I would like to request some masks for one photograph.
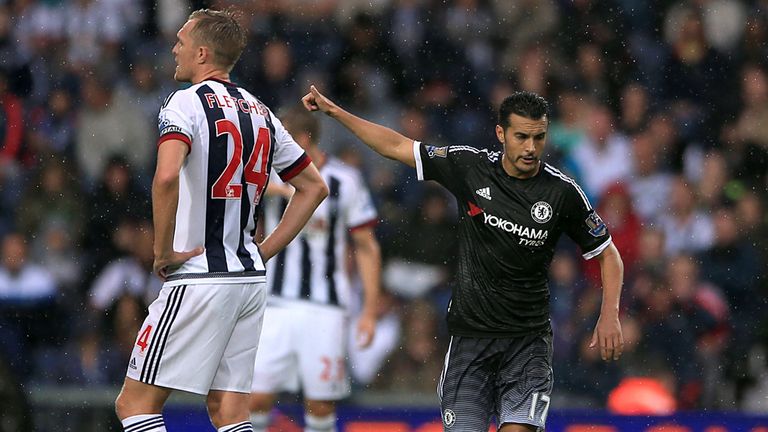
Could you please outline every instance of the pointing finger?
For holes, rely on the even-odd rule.
[[[313,94],[312,93],[308,93],[302,98],[302,102],[305,108],[309,111],[314,111],[318,110],[318,106],[315,102],[315,98]]]

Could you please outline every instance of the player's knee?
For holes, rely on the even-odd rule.
[[[136,401],[132,400],[130,396],[123,391],[121,391],[114,402],[114,406],[117,417],[121,420],[138,414],[142,414],[138,408]]]
[[[121,420],[128,417],[127,412],[127,401],[126,401],[123,393],[121,392],[117,397],[114,403],[114,407],[117,417]]]

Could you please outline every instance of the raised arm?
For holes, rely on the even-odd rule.
[[[344,110],[322,94],[312,85],[309,93],[302,98],[303,105],[310,111],[321,111],[337,121],[349,130],[374,151],[387,158],[399,161],[411,167],[416,167],[413,151],[413,139],[406,137],[391,129],[368,121],[352,114]]]
[[[619,317],[619,309],[621,288],[623,283],[623,263],[616,247],[612,243],[595,258],[599,260],[603,289],[602,302],[600,315],[589,347],[599,347],[602,359],[607,361],[619,359],[622,353],[624,342]]]
[[[317,207],[328,194],[328,188],[314,164],[309,164],[305,169],[288,181],[295,190],[283,214],[282,218],[276,227],[259,245],[262,258],[266,261],[283,249],[301,230],[308,221]]]

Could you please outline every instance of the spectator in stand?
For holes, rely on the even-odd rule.
[[[576,85],[578,89],[594,100],[607,101],[611,101],[611,92],[610,83],[608,79],[608,68],[609,60],[605,55],[601,46],[594,42],[586,42],[581,44],[577,48],[575,61],[576,67]]]
[[[295,88],[296,74],[295,56],[292,48],[285,40],[275,36],[260,47],[258,43],[253,49],[258,51],[249,56],[244,55],[242,59],[243,63],[236,65],[233,73],[242,77],[243,84],[249,87],[264,103],[277,109],[295,104],[295,100],[300,96],[299,91]]]
[[[672,113],[662,109],[651,115],[647,131],[658,155],[663,153],[665,157],[656,159],[660,171],[667,172],[678,173],[683,172],[684,166],[685,156],[689,151],[689,147],[693,147],[689,142],[683,139],[680,128],[676,124]]]
[[[728,95],[733,93],[734,87],[732,71],[728,62],[716,51],[712,48],[706,37],[700,10],[684,7],[679,13],[667,15],[667,21],[664,27],[666,40],[671,56],[663,68],[665,76],[663,94],[664,100],[671,106],[677,126],[684,139],[702,141],[714,136],[722,121],[721,116],[730,110],[725,109]],[[714,144],[708,141],[707,145]]]
[[[477,0],[454,0],[448,4],[443,17],[445,28],[446,37],[452,41],[459,49],[460,54],[481,80],[489,75],[494,68],[493,61],[493,55],[490,35],[493,29],[493,24],[496,19],[492,10],[485,1]]]
[[[634,207],[643,222],[655,221],[666,209],[666,204],[668,200],[671,178],[669,174],[660,166],[660,158],[661,149],[650,132],[642,132],[632,137],[632,175],[628,181],[629,189],[631,193]]]
[[[21,376],[27,378],[33,371],[33,350],[42,344],[54,340],[58,335],[50,323],[55,321],[57,287],[53,278],[45,268],[28,261],[27,241],[21,234],[13,232],[3,237],[0,247],[0,349],[16,372]]]
[[[754,328],[764,317],[766,302],[761,291],[761,278],[765,273],[765,263],[760,261],[760,255],[749,239],[744,238],[741,232],[738,219],[733,209],[728,207],[720,207],[714,211],[714,243],[701,254],[701,274],[704,279],[720,287],[731,310],[733,331],[726,354],[727,373],[737,384],[737,399],[741,397],[747,383],[751,379],[747,361],[750,351],[757,340]]]
[[[609,187],[604,193],[597,210],[611,231],[611,238],[617,248],[621,251],[624,264],[624,271],[627,279],[631,279],[638,263],[639,257],[639,240],[642,229],[642,222],[634,210],[632,201],[628,191],[624,184],[618,183]],[[595,287],[599,287],[601,283],[600,266],[596,263],[590,260],[582,262],[583,270],[588,282]]]
[[[723,374],[720,367],[729,337],[729,305],[718,287],[701,279],[699,265],[691,255],[679,255],[669,259],[666,270],[666,284],[670,289],[674,299],[676,314],[685,318],[687,322],[686,331],[692,334],[695,339],[696,370],[690,380],[682,380],[679,395],[679,407],[688,409],[701,407],[715,408],[723,386]],[[676,367],[675,372],[679,371],[682,367]]]
[[[701,367],[697,360],[695,351],[690,348],[696,345],[696,336],[688,316],[681,313],[673,291],[667,284],[665,278],[669,273],[663,276],[655,275],[651,273],[645,273],[637,279],[631,290],[634,298],[630,313],[640,321],[643,337],[637,349],[648,359],[655,358],[664,359],[677,378],[676,395],[696,391],[701,377]]]
[[[757,248],[759,240],[768,239],[768,219],[765,212],[765,202],[757,192],[749,191],[744,193],[736,199],[735,211],[739,222],[739,227],[741,238],[751,243],[753,247]],[[766,251],[757,250],[763,261],[766,257]]]
[[[649,108],[650,100],[650,96],[647,88],[638,82],[632,82],[623,87],[620,103],[619,128],[627,134],[634,135],[646,129],[649,119],[650,113]]]
[[[112,157],[119,155],[130,164],[133,172],[140,176],[148,172],[155,150],[151,138],[155,124],[148,123],[136,107],[116,96],[114,84],[105,72],[100,71],[85,79],[82,85],[82,96],[85,104],[80,113],[77,125],[76,146],[77,161],[88,185],[95,183]]]
[[[663,231],[657,227],[651,226],[644,226],[639,236],[638,247],[638,263],[637,267],[639,271],[644,271],[656,274],[660,274],[665,264],[667,257],[665,250],[666,241]]]
[[[574,310],[578,309],[577,304],[578,299],[582,298],[587,287],[577,259],[578,253],[574,250],[562,248],[555,252],[549,271],[550,276],[549,283],[551,295],[550,305],[553,331],[553,368],[555,372],[555,376],[559,376],[561,371],[566,374],[569,367],[570,355],[574,350],[577,343],[576,336],[581,334],[580,324],[574,318]]]
[[[152,273],[153,253],[153,234],[152,225],[148,220],[123,224],[119,229],[125,231],[119,236],[128,236],[133,240],[127,253],[106,265],[96,278],[88,293],[87,315],[92,326],[85,328],[80,340],[82,356],[81,361],[84,376],[95,376],[94,364],[105,369],[103,380],[112,384],[120,384],[124,375],[124,358],[130,354],[139,328],[146,314],[147,307],[157,297],[163,282]],[[97,349],[85,349],[93,345]]]
[[[731,169],[735,171],[735,176],[743,181],[752,185],[764,185],[768,168],[768,123],[768,74],[764,66],[757,64],[746,64],[741,71],[741,98],[744,103],[734,123],[723,127],[721,135]]]
[[[74,71],[116,60],[121,45],[129,27],[129,15],[119,9],[120,1],[75,0],[66,3],[64,13],[64,31],[68,40],[67,57],[69,67]],[[129,11],[136,8],[127,8]]]
[[[382,35],[382,30],[374,17],[366,14],[360,14],[354,16],[342,38],[341,51],[337,60],[331,67],[331,74],[335,79],[334,87],[339,94],[348,94],[354,91],[354,82],[344,82],[348,68],[362,69],[372,82],[376,82],[379,89],[370,88],[366,90],[378,93],[373,98],[379,98],[394,94],[398,97],[407,97],[407,86],[412,84],[405,81],[404,74],[408,74],[406,65],[398,57],[389,40]]]
[[[37,174],[24,193],[17,212],[17,227],[26,237],[31,238],[42,231],[53,221],[59,221],[67,226],[74,241],[79,242],[84,225],[84,215],[83,198],[76,180],[76,175],[70,164],[57,158],[47,158],[42,163]]]
[[[9,90],[7,72],[0,70],[0,170],[4,171],[12,168],[8,166],[21,164],[27,161],[22,147],[24,130],[24,114],[22,101]]]
[[[664,233],[666,253],[671,256],[683,252],[694,253],[706,250],[712,245],[714,238],[714,229],[711,216],[706,212],[699,209],[695,191],[686,179],[681,176],[677,176],[672,181],[667,211],[659,216],[658,224]]]
[[[697,190],[696,192],[702,206],[707,209],[712,209],[719,206],[726,198],[726,184],[729,179],[729,168],[724,154],[718,150],[713,150],[708,152],[704,155],[703,162],[701,166],[701,175],[696,186]]]
[[[157,119],[158,107],[162,105],[168,94],[173,90],[173,86],[168,81],[160,79],[156,66],[151,58],[142,54],[136,54],[136,58],[132,61],[129,79],[115,87],[115,99],[121,101],[140,113],[147,125],[154,125]],[[156,135],[156,129],[151,127],[153,135]],[[157,136],[153,136],[151,141],[155,141]]]
[[[458,247],[455,234],[457,227],[451,212],[449,199],[442,190],[430,185],[422,197],[419,210],[395,223],[395,237],[390,238],[386,249],[389,253],[388,264],[384,270],[384,279],[392,291],[401,296],[409,299],[422,298],[428,294],[449,295],[448,284],[452,278]]]
[[[490,0],[494,25],[494,37],[502,43],[502,49],[497,60],[501,65],[503,71],[512,71],[520,69],[521,63],[521,54],[520,50],[533,44],[539,44],[550,39],[558,28],[558,24],[562,19],[554,0],[520,0],[515,2],[515,7],[509,7],[508,0]]]
[[[736,46],[736,50],[739,54],[740,62],[744,64],[757,63],[763,62],[768,56],[768,16],[764,7],[762,9],[759,5],[755,5],[746,18],[741,43]]]
[[[53,155],[73,159],[75,155],[76,112],[70,91],[63,87],[57,87],[50,92],[45,103],[32,110],[30,117],[30,126],[26,131],[26,137],[29,147],[34,153],[42,156],[47,155]]]
[[[151,214],[150,197],[138,184],[133,170],[122,157],[114,157],[107,163],[100,182],[90,197],[88,206],[90,210],[84,243],[88,256],[89,267],[86,274],[92,277],[102,269],[104,265],[126,252],[126,245],[119,245],[119,238],[115,236],[118,228],[122,223],[150,218]]]
[[[581,183],[590,199],[599,203],[605,191],[611,186],[628,179],[631,172],[631,161],[627,156],[630,152],[630,144],[627,138],[616,128],[614,115],[606,105],[600,103],[596,103],[591,106],[590,116],[587,122],[588,128],[587,135],[584,140],[575,147],[570,156],[577,167],[581,179]],[[597,166],[601,169],[590,169]]]
[[[576,177],[582,177],[578,167],[570,156],[571,152],[581,143],[587,139],[586,134],[589,117],[589,100],[584,94],[566,88],[560,94],[557,100],[557,115],[553,117],[548,129],[548,138],[550,145],[549,151],[555,165],[559,164],[563,165],[565,170],[572,173]]]

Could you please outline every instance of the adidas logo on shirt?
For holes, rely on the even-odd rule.
[[[486,187],[476,190],[476,194],[488,200],[491,200],[490,187]]]

